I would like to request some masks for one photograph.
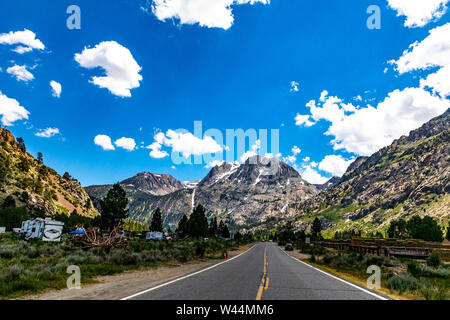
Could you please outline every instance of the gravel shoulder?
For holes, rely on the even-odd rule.
[[[125,272],[117,275],[97,277],[93,279],[101,283],[85,286],[80,289],[68,289],[56,291],[48,291],[42,294],[28,296],[21,298],[25,300],[117,300],[125,297],[161,284],[176,279],[212,266],[224,260],[198,260],[185,263],[179,263],[167,264],[161,267],[144,270]],[[229,259],[243,252],[253,245],[247,245],[242,247],[238,250],[229,252]]]

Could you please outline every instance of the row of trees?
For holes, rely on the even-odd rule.
[[[189,218],[185,215],[183,216],[178,225],[176,232],[179,237],[193,237],[197,238],[202,237],[211,237],[220,236],[224,238],[230,238],[230,233],[227,225],[222,221],[218,224],[217,218],[212,218],[208,225],[208,221],[206,217],[206,211],[204,207],[198,204]]]
[[[419,239],[429,241],[441,242],[444,237],[444,231],[433,218],[427,216],[423,218],[416,216],[407,221],[403,219],[396,220],[391,223],[387,232],[387,236],[390,238],[403,239]],[[303,231],[294,231],[292,224],[288,223],[279,229],[277,230],[273,230],[271,238],[275,240],[284,242],[295,241],[303,241],[306,237],[310,237],[313,240],[318,240],[322,239],[321,233],[322,227],[319,218],[315,218],[312,225],[310,234],[308,234]],[[350,230],[348,231],[336,232],[334,235],[334,239],[349,239],[363,236],[361,231]],[[385,238],[381,232],[375,232],[366,236],[373,238]],[[450,241],[450,222],[446,232],[446,239]]]
[[[389,238],[408,239],[419,239],[427,241],[433,241],[440,242],[443,240],[443,236],[444,232],[438,224],[436,220],[428,216],[421,218],[418,216],[414,216],[408,221],[401,219],[396,220],[391,223],[388,229],[387,234]],[[450,224],[447,229],[447,233],[446,238],[449,239],[450,233]]]
[[[230,233],[228,227],[223,221],[218,222],[217,218],[212,218],[209,224],[206,215],[206,211],[203,206],[198,205],[188,219],[186,215],[181,218],[176,231],[177,235],[181,237],[209,237],[220,236],[224,238],[230,238]],[[112,230],[126,221],[128,217],[128,201],[125,190],[119,184],[115,184],[109,191],[106,197],[100,202],[101,208],[101,215],[94,221],[94,225],[98,225],[103,230]],[[152,217],[149,229],[154,232],[164,232],[161,208],[157,208]]]

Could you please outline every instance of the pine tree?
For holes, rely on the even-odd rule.
[[[218,235],[223,237],[223,236],[225,225],[223,221],[220,221],[218,228],[218,232],[217,230]]]
[[[225,223],[222,233],[223,238],[227,239],[230,238],[230,234],[228,226]]]
[[[14,198],[10,195],[6,197],[2,205],[2,208],[12,208],[10,207],[15,208],[16,206],[16,204]]]
[[[312,227],[312,234],[314,239],[316,239],[320,238],[320,234],[322,230],[322,226],[320,221],[319,218],[316,217],[314,220]]]
[[[205,214],[206,210],[200,205],[198,205],[190,217],[187,224],[187,234],[188,236],[196,238],[208,236],[208,222]]]
[[[211,219],[209,229],[209,236],[214,237],[216,236],[218,232],[217,217]]]
[[[182,219],[179,221],[178,226],[176,232],[178,236],[184,238],[187,234],[187,229],[188,219],[186,215],[183,215]]]
[[[40,152],[38,152],[37,155],[37,161],[41,164],[43,164],[43,154]]]
[[[151,224],[150,226],[150,230],[154,232],[163,232],[162,214],[160,209],[158,207],[152,218]]]
[[[25,143],[23,139],[24,138],[19,137],[18,139],[17,137],[17,143],[18,147],[22,150],[21,151],[25,153],[26,152],[26,148]]]
[[[450,241],[450,221],[449,224],[447,228],[447,230],[446,239]]]
[[[101,207],[100,228],[111,231],[112,230],[123,223],[123,222],[128,216],[128,201],[125,190],[117,182],[113,187],[110,191],[109,189],[107,196],[100,202]]]

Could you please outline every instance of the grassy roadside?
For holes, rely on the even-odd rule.
[[[11,299],[52,290],[65,289],[67,280],[70,275],[66,272],[68,266],[75,265],[80,267],[81,273],[81,284],[86,285],[97,283],[95,277],[112,275],[132,270],[141,270],[173,265],[199,259],[215,259],[222,258],[224,252],[236,250],[246,243],[237,241],[229,241],[218,239],[188,239],[168,241],[157,241],[131,240],[127,242],[127,248],[119,248],[108,250],[101,248],[96,248],[84,250],[73,245],[71,241],[66,239],[59,243],[45,243],[41,241],[19,241],[11,234],[0,235],[0,300]]]
[[[434,258],[428,261],[417,261],[406,259],[398,259],[391,257],[381,257],[373,255],[339,251],[298,243],[295,248],[302,253],[298,258],[304,262],[313,266],[359,285],[362,287],[367,287],[367,280],[370,275],[366,273],[369,266],[375,265],[381,268],[381,289],[374,290],[395,300],[446,300],[450,299],[450,266],[438,261]]]

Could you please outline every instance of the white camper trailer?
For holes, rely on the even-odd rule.
[[[21,235],[25,240],[38,239],[49,242],[59,242],[62,236],[64,223],[62,222],[52,220],[49,218],[43,219],[39,218],[34,220],[30,220],[22,222],[22,226],[20,232]]]
[[[146,240],[162,240],[163,238],[163,233],[161,232],[147,232],[146,235]]]

